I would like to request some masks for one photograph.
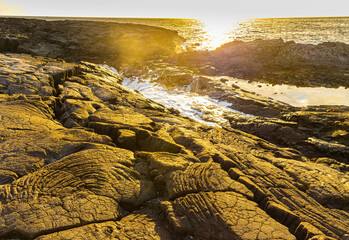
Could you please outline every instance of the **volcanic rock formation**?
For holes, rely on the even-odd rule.
[[[204,239],[300,239],[331,237],[337,239],[346,239],[349,215],[347,207],[349,203],[348,174],[321,162],[314,163],[293,149],[281,148],[257,137],[229,128],[224,129],[209,127],[178,115],[173,115],[170,110],[120,85],[121,77],[107,69],[90,63],[76,65],[41,57],[32,57],[21,54],[2,54],[1,59],[1,139],[0,234],[1,238],[38,239],[80,239],[88,237],[99,239],[111,238]]]
[[[348,164],[345,160],[347,152],[347,110],[343,108],[316,108],[298,109],[278,103],[270,104],[272,110],[267,114],[268,101],[264,99],[252,101],[265,116],[246,119],[241,116],[227,116],[229,123],[222,128],[209,126],[197,122],[144,97],[140,94],[121,85],[122,76],[96,64],[86,62],[70,63],[41,56],[13,53],[2,53],[0,59],[0,239],[254,239],[349,239],[349,185]],[[42,21],[2,19],[2,26],[13,26],[13,22],[21,23],[17,29],[7,28],[10,39],[1,40],[1,49],[20,51],[25,48],[33,54],[40,45],[35,36],[25,35],[33,31],[30,27],[47,28],[39,37],[54,31],[61,31],[61,36],[65,35],[63,25],[84,26],[81,22],[46,23]],[[100,60],[106,58],[107,53],[94,46],[87,30],[80,35],[88,44],[79,52],[61,47],[62,40],[52,43],[57,49],[49,52],[64,57]],[[135,33],[142,30],[141,38],[148,34],[148,29],[173,36],[169,41],[176,41],[179,37],[165,30],[133,25]],[[341,149],[339,155],[307,148],[297,147],[305,139],[322,149]],[[290,131],[296,142],[290,143],[280,141]],[[105,25],[118,27],[122,37],[122,28],[131,29],[129,25]],[[10,31],[17,33],[21,32],[26,36],[11,36]],[[339,144],[329,146],[328,142],[337,139]],[[166,45],[166,50],[173,51],[172,44]],[[93,27],[93,23],[86,23],[85,29]],[[98,50],[90,54],[88,46]],[[16,37],[19,43],[14,45],[12,37]],[[160,41],[150,38],[142,41]],[[102,49],[111,47],[106,43]],[[246,98],[235,97],[246,102]],[[29,24],[26,30],[23,23]],[[283,134],[279,136],[272,132]]]
[[[316,45],[295,43],[294,41],[287,42],[280,40],[257,40],[250,42],[235,41],[230,43],[225,44],[215,50],[208,52],[184,52],[173,57],[169,62],[181,65],[190,66],[195,69],[199,70],[202,74],[213,75],[223,75],[253,80],[262,81],[274,84],[288,84],[300,86],[316,86],[335,87],[344,86],[349,87],[349,45],[341,42],[327,42]]]
[[[175,31],[155,27],[133,24],[124,24],[105,22],[79,21],[66,20],[64,21],[49,21],[34,19],[0,18],[0,51],[7,51],[30,54],[63,59],[70,61],[86,60],[98,63],[108,62],[114,65],[118,65],[125,62],[130,63],[151,58],[158,58],[162,56],[168,56],[180,50],[182,39]]]

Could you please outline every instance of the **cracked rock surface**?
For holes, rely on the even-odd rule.
[[[210,127],[187,118],[120,85],[122,77],[101,66],[89,63],[72,64],[43,57],[34,57],[23,54],[0,54],[1,75],[0,110],[0,239],[9,239],[214,239],[349,239],[349,176],[346,170],[334,167],[327,163],[332,160],[324,157],[316,161],[312,161],[293,148],[283,148],[258,137],[229,127],[224,128]]]

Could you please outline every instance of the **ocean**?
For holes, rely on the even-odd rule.
[[[343,42],[349,44],[349,17],[293,18],[281,18],[232,20],[231,22],[219,23],[193,19],[168,19],[116,18],[83,18],[49,17],[30,17],[53,21],[58,20],[72,20],[95,21],[141,24],[165,28],[176,31],[187,40],[185,44],[188,49],[205,50],[212,50],[225,43],[235,40],[249,41],[257,39],[277,39],[281,38],[286,41],[294,41],[298,43],[315,44],[326,42]],[[168,107],[177,109],[184,115],[212,126],[218,126],[217,124],[205,120],[205,114],[218,119],[219,124],[226,121],[223,116],[226,112],[237,112],[228,106],[229,104],[212,99],[207,96],[201,96],[189,91],[184,87],[169,91],[152,79],[141,79],[137,77],[125,78],[124,85],[141,93],[145,96]],[[284,85],[272,85],[233,78],[225,77],[229,82],[236,84],[249,91],[296,106],[323,105],[349,105],[349,90],[342,87],[329,89],[322,87],[309,88]]]
[[[320,18],[281,18],[234,20],[230,23],[218,24],[192,19],[131,19],[127,18],[117,19],[93,19],[100,21],[110,21],[124,23],[142,24],[160,27],[178,31],[180,35],[187,39],[187,47],[199,50],[211,50],[216,48],[223,44],[234,40],[251,41],[257,39],[277,39],[281,38],[286,41],[294,41],[298,43],[311,44],[318,44],[324,42],[343,42],[349,44],[349,17],[322,17]],[[182,114],[209,125],[215,124],[204,120],[203,112],[207,113],[216,119],[220,119],[224,122],[223,116],[226,111],[236,111],[229,108],[226,103],[219,102],[206,96],[199,96],[184,89],[177,89],[170,92],[150,79],[129,79],[125,78],[124,85],[141,93],[147,97],[168,107],[172,107],[178,109]],[[284,85],[273,85],[255,82],[251,82],[241,79],[225,77],[225,78],[247,90],[254,92],[263,96],[281,101],[298,107],[313,105],[348,105],[349,101],[349,90],[342,87],[329,89],[322,87],[300,87]]]
[[[277,18],[249,19],[239,20],[232,18],[231,22],[216,22],[193,19],[179,19],[147,18],[82,18],[76,17],[72,18],[62,17],[34,17],[47,20],[62,20],[66,19],[77,20],[104,21],[111,22],[141,24],[166,28],[177,31],[182,36],[187,39],[186,47],[201,50],[211,50],[216,48],[225,43],[236,40],[249,41],[257,39],[277,39],[281,38],[286,41],[294,41],[298,43],[315,44],[326,42],[343,42],[349,44],[349,17],[322,17],[300,18]]]

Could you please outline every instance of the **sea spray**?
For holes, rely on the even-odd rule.
[[[156,82],[156,77],[142,76],[136,77],[124,77],[123,85],[140,93],[144,96],[167,107],[176,109],[183,115],[210,126],[220,126],[228,122],[224,117],[224,114],[230,112],[244,114],[229,107],[232,105],[227,102],[214,99],[207,96],[202,96],[192,92],[190,92],[190,86],[186,85],[178,88],[169,89]],[[117,73],[119,72],[114,68],[107,65],[101,65]]]

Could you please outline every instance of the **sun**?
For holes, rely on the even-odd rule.
[[[234,30],[238,25],[239,22],[243,20],[243,18],[225,17],[224,20],[221,16],[221,18],[202,18],[199,20],[203,21],[207,35],[207,38],[203,44],[203,47],[209,50],[212,50],[217,48],[221,46],[221,45],[230,41],[234,38]]]

